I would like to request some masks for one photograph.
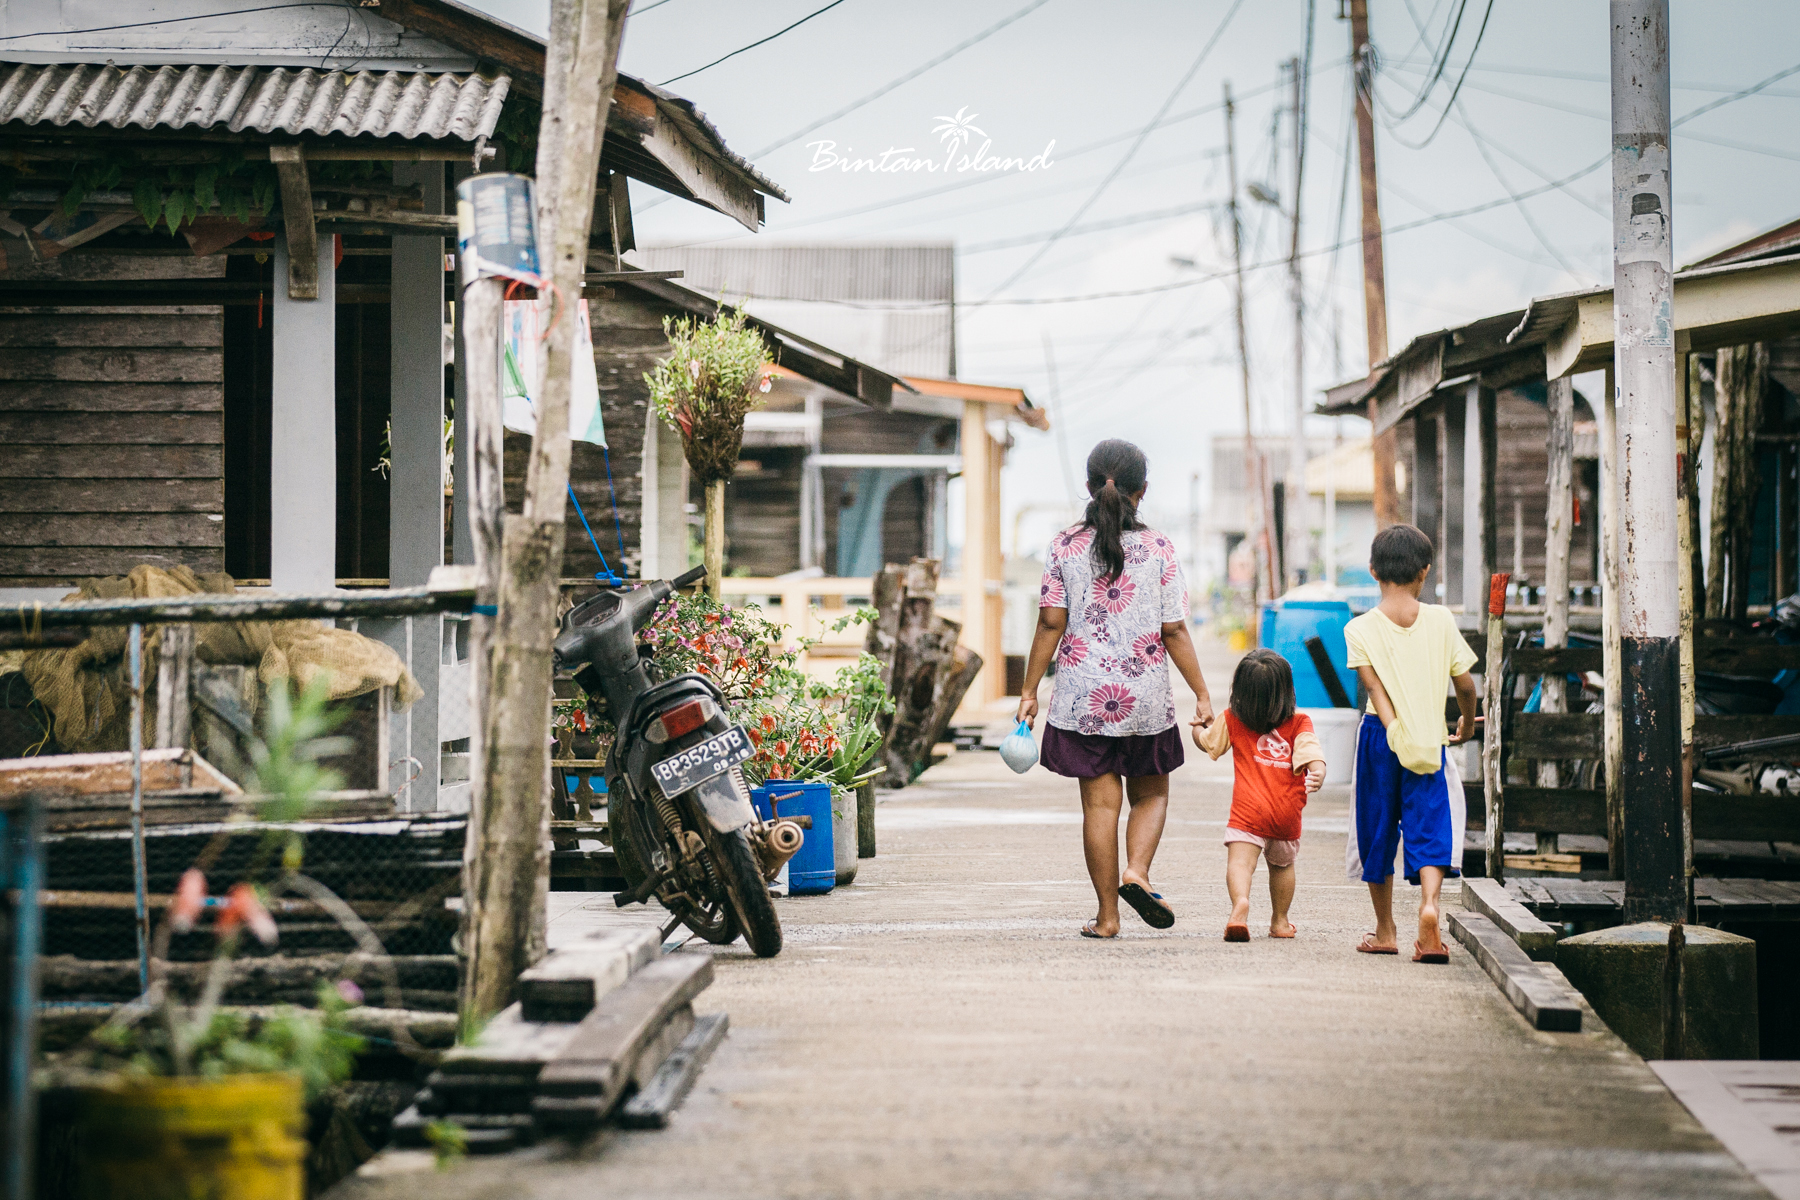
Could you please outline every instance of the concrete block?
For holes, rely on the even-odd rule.
[[[1562,939],[1556,949],[1556,963],[1572,984],[1584,994],[1601,1020],[1646,1060],[1663,1058],[1663,996],[1669,925],[1650,922],[1606,929]],[[1686,1002],[1685,1057],[1696,1059],[1756,1059],[1759,1050],[1756,951],[1754,940],[1699,925],[1686,925],[1683,964]]]

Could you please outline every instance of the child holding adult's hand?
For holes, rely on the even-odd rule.
[[[1270,649],[1252,650],[1237,664],[1228,711],[1210,723],[1193,722],[1195,744],[1216,760],[1228,750],[1233,753],[1235,778],[1231,808],[1224,840],[1227,850],[1227,886],[1233,907],[1223,935],[1227,942],[1249,942],[1250,884],[1259,854],[1267,860],[1272,911],[1269,937],[1294,938],[1296,930],[1288,916],[1295,889],[1295,864],[1301,836],[1301,813],[1308,795],[1323,785],[1326,763],[1309,715],[1297,712],[1292,672],[1287,660]]]

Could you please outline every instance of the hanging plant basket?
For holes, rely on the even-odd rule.
[[[769,354],[760,332],[746,326],[742,311],[729,308],[712,321],[664,318],[664,330],[670,344],[670,355],[645,376],[655,414],[681,433],[686,460],[697,479],[706,485],[731,479],[740,453],[745,415],[761,404],[761,394],[768,391],[774,377],[763,368]]]

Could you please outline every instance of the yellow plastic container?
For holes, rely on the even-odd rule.
[[[1251,649],[1251,632],[1247,629],[1239,628],[1231,631],[1228,636],[1228,649],[1235,653],[1243,653]]]
[[[162,1079],[131,1082],[88,1092],[83,1098],[78,1130],[79,1196],[84,1200],[303,1200],[305,1192],[303,1090],[297,1075],[235,1075],[216,1079]]]

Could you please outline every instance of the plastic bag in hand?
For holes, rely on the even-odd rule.
[[[1000,742],[999,753],[1004,762],[1016,773],[1025,773],[1038,761],[1038,749],[1028,724],[1020,720],[1015,730]]]

